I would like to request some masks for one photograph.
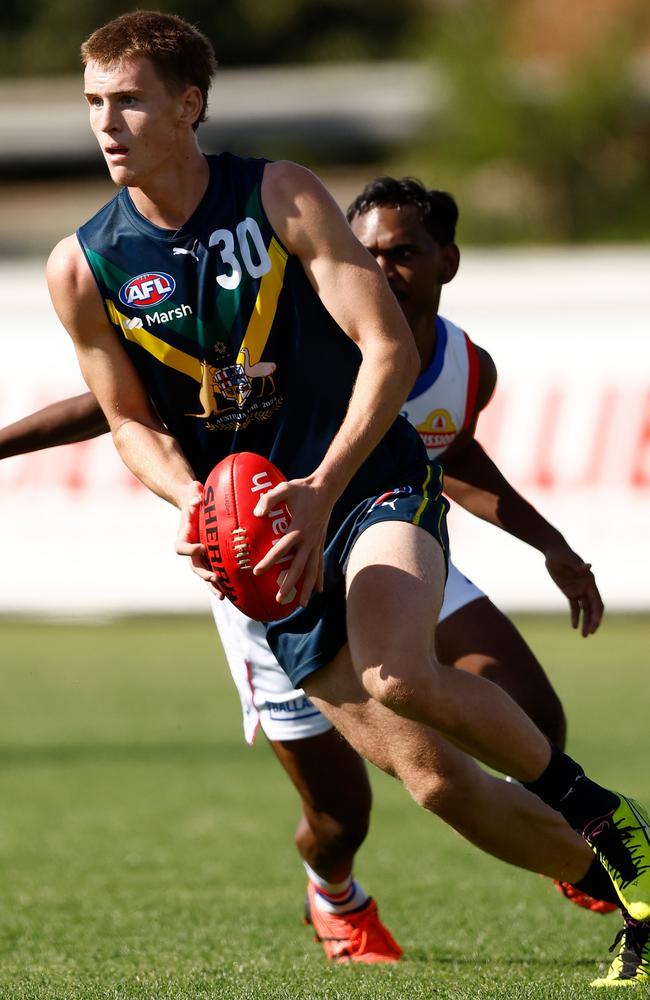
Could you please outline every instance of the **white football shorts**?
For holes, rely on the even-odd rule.
[[[245,740],[253,745],[259,726],[269,740],[279,741],[309,738],[328,731],[332,728],[331,724],[315,707],[301,689],[295,689],[275,658],[266,641],[264,626],[244,615],[228,600],[220,600],[213,596],[211,600],[213,614],[231,673],[241,700]],[[467,578],[450,562],[443,602],[438,620],[441,621],[471,602],[486,595]]]

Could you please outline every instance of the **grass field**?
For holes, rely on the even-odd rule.
[[[477,998],[548,1000],[594,996],[587,983],[605,966],[618,919],[592,916],[564,902],[545,879],[517,872],[480,854],[410,802],[396,782],[374,772],[375,803],[373,829],[358,861],[358,876],[379,901],[382,914],[408,955],[397,968],[330,967],[300,918],[305,880],[291,841],[298,801],[265,745],[248,748],[241,738],[238,702],[222,663],[214,630],[207,619],[146,619],[87,625],[0,621],[2,695],[0,713],[0,860],[2,881],[0,991],[1,1000],[193,1000],[254,998],[259,1000]],[[520,624],[563,697],[570,721],[570,747],[596,776],[650,802],[648,657],[650,618],[610,618],[596,637],[581,641],[562,619],[520,619]]]

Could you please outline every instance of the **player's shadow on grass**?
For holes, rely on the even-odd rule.
[[[497,966],[519,967],[524,970],[536,967],[543,967],[563,969],[588,968],[592,969],[603,963],[603,954],[598,954],[591,958],[571,958],[563,962],[556,957],[528,959],[521,957],[492,956],[490,960]],[[476,967],[478,960],[476,956],[456,956],[433,954],[423,948],[410,948],[407,956],[409,961],[430,965],[432,963],[447,966],[472,966]],[[480,960],[485,962],[485,953]]]
[[[62,744],[0,745],[0,767],[15,766],[69,765],[91,763],[149,763],[153,764],[184,763],[230,762],[242,759],[242,748],[236,743],[216,742],[93,742]]]

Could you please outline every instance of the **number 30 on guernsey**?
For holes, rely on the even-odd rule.
[[[248,216],[237,225],[235,233],[242,261],[249,275],[254,278],[259,278],[268,272],[272,265],[258,223]],[[217,247],[222,262],[230,271],[216,275],[216,282],[225,289],[234,290],[240,284],[242,273],[241,265],[235,251],[235,242],[232,231],[225,229],[219,229],[210,234],[209,247]]]

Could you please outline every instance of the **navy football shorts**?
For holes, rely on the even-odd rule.
[[[442,467],[435,463],[427,467],[427,476],[424,482],[397,487],[363,501],[347,515],[327,543],[324,558],[324,590],[314,594],[306,608],[300,608],[285,619],[267,625],[267,638],[270,648],[296,688],[300,687],[305,678],[330,662],[346,643],[345,572],[348,558],[354,544],[362,532],[375,523],[390,520],[404,521],[422,527],[438,541],[447,561],[448,545],[446,515],[449,504],[442,495]]]

